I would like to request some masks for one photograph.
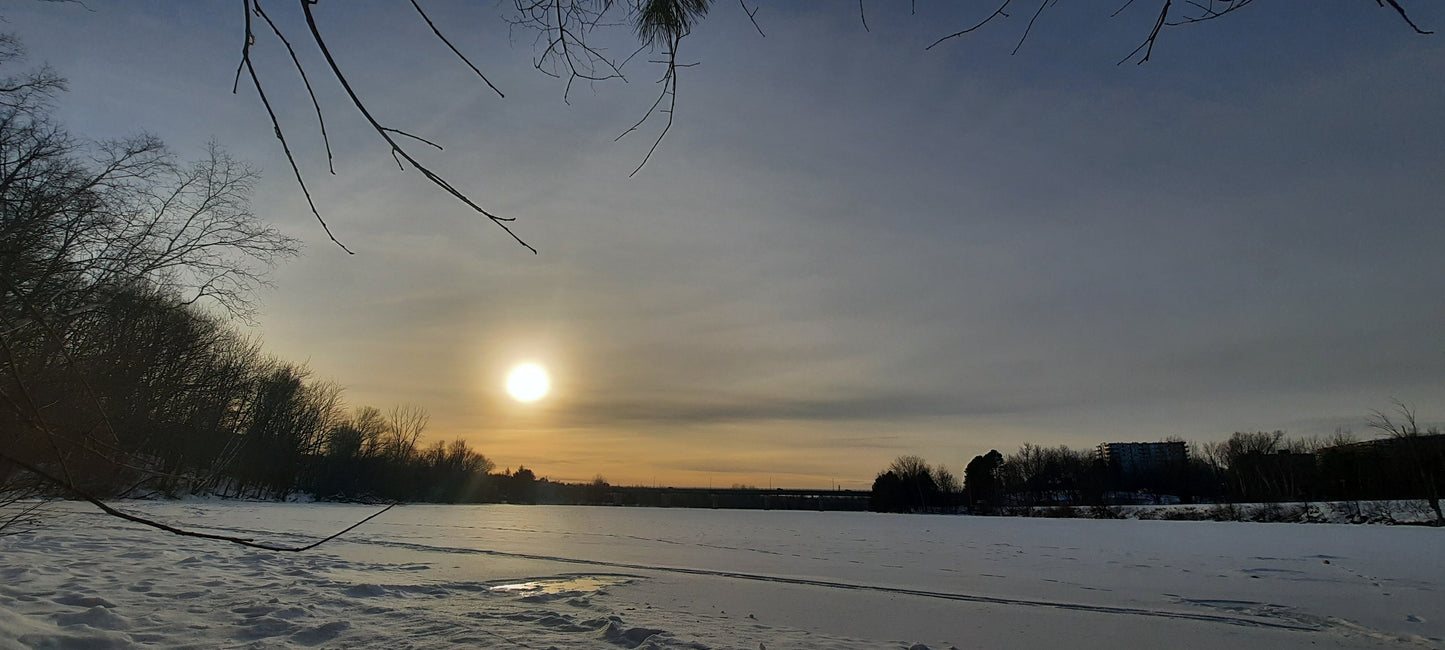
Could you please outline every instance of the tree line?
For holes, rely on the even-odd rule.
[[[1177,457],[1130,468],[1111,461],[1099,450],[1041,446],[1026,442],[1014,453],[1005,455],[995,450],[974,457],[965,467],[961,484],[942,466],[932,466],[919,456],[901,456],[876,476],[871,493],[871,508],[877,511],[1006,513],[1050,506],[1102,506],[1145,503],[1258,503],[1419,499],[1428,502],[1437,522],[1445,523],[1440,504],[1441,487],[1445,482],[1445,434],[1437,428],[1420,426],[1413,409],[1397,403],[1396,413],[1374,412],[1369,425],[1383,436],[1361,441],[1345,430],[1329,438],[1291,437],[1284,432],[1236,432],[1223,441],[1200,445],[1174,440],[1183,452]]]

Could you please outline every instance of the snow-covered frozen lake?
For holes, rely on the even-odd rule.
[[[1445,647],[1445,562],[1440,551],[1445,530],[1416,527],[1199,522],[1067,520],[806,512],[515,506],[400,506],[339,539],[302,554],[264,552],[219,542],[173,537],[67,504],[70,512],[37,532],[0,538],[0,647],[246,647],[747,648],[982,648],[1063,645],[1072,648]],[[127,502],[123,507],[172,522],[292,544],[336,531],[377,510],[353,505]]]

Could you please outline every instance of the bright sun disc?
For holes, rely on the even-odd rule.
[[[550,386],[550,382],[545,370],[539,365],[532,363],[527,363],[518,366],[512,370],[507,379],[506,385],[508,393],[514,398],[523,402],[533,402],[546,395]]]

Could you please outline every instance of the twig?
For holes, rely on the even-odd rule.
[[[1141,64],[1147,61],[1152,53],[1152,48],[1159,33],[1164,24],[1173,0],[1165,0],[1160,13],[1153,28],[1145,40],[1128,55],[1119,61],[1116,65],[1121,65],[1125,62],[1131,59],[1142,50],[1144,50],[1144,56],[1135,64]]]
[[[1255,0],[1209,0],[1208,6],[1196,0],[1184,0],[1184,2],[1198,9],[1201,13],[1196,16],[1181,16],[1178,20],[1165,22],[1165,27],[1171,27],[1202,22],[1217,19],[1251,4]],[[1223,8],[1216,8],[1216,2],[1223,2]]]
[[[670,49],[668,59],[660,62],[667,64],[667,69],[661,81],[663,88],[657,99],[640,120],[613,140],[617,141],[637,129],[655,113],[664,99],[669,99],[669,104],[666,110],[667,120],[663,128],[638,166],[630,173],[629,178],[635,176],[649,160],[672,125],[675,116],[677,71],[676,54],[677,48],[683,36],[679,34],[671,37]]]
[[[505,98],[504,94],[464,55],[446,38],[416,1],[417,0],[411,0],[411,4],[422,17],[437,37],[445,44],[465,63],[494,91],[501,97]]]
[[[746,15],[749,17],[750,21],[761,36],[765,38],[766,35],[761,28],[755,19],[755,15],[759,11],[760,6],[750,10],[746,7],[745,0],[739,0],[739,3]]]
[[[298,165],[290,149],[276,115],[263,89],[250,57],[250,46],[256,42],[251,22],[252,0],[242,0],[245,11],[245,37],[243,45],[241,62],[237,72],[237,82],[242,69],[247,71],[271,121],[276,135],[282,146],[283,150],[311,211],[323,228],[330,240],[349,254],[355,253],[336,238],[320,214],[310,194]],[[306,6],[306,0],[302,0],[302,5]],[[233,93],[237,90],[233,83]]]
[[[330,146],[323,115],[317,99],[304,69],[292,46],[279,29],[261,7],[259,0],[253,0],[256,14],[262,17],[271,28],[274,33],[286,48],[308,92],[317,116],[321,135],[327,156],[329,173],[335,174],[332,152]]]
[[[1408,15],[1405,9],[1399,4],[1397,0],[1376,0],[1380,7],[1384,7],[1386,3],[1397,12],[1404,21],[1418,34],[1426,35],[1433,34],[1434,30],[1428,31],[1422,29],[1414,23]]]
[[[200,532],[176,527],[116,509],[70,483],[57,478],[35,466],[12,456],[0,449],[0,458],[9,462],[63,489],[78,498],[90,503],[109,515],[176,535],[228,542],[248,547],[279,552],[301,552],[309,550],[343,535],[377,517],[400,504],[396,502],[336,533],[304,546],[294,547],[274,545],[234,536]]]
[[[978,29],[990,22],[995,18],[1001,16],[1005,18],[1010,17],[1004,11],[1012,0],[1004,0],[1000,6],[990,15],[978,23],[968,28],[945,36],[940,38],[925,48],[925,50],[929,50],[945,41],[962,36]]]
[[[426,177],[429,181],[472,209],[488,218],[521,245],[536,255],[537,250],[520,238],[506,223],[516,219],[496,215],[484,209],[442,177],[418,161],[390,135],[394,130],[384,126],[376,120],[355,92],[347,79],[340,69],[320,32],[312,10],[312,0],[299,0],[309,29],[315,43],[323,55],[334,76],[346,92],[353,104],[379,135],[390,145],[393,155],[404,159]]]
[[[398,129],[387,127],[383,127],[383,130],[416,140],[420,142],[433,147],[439,150],[445,150],[441,145],[420,136]]]
[[[15,533],[14,529],[22,526],[33,527],[38,524],[43,510],[51,502],[45,501],[40,501],[19,507],[13,515],[0,522],[0,537]],[[12,501],[0,503],[0,507],[6,507],[18,502],[18,498]],[[21,498],[25,498],[24,492]]]
[[[1016,55],[1018,51],[1026,40],[1035,22],[1044,9],[1050,4],[1051,0],[1043,0],[1040,5],[1039,9],[1035,13],[1028,22],[1023,34],[1010,55]]]

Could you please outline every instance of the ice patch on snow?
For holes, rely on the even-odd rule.
[[[588,574],[542,579],[538,579],[492,586],[487,589],[492,592],[537,595],[568,595],[598,591],[610,586],[626,584],[635,580],[637,576],[621,575],[606,575]]]

